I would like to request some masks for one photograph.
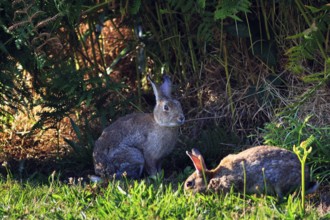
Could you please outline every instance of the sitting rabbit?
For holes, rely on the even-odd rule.
[[[93,154],[95,173],[103,177],[109,177],[115,174],[119,178],[125,173],[127,177],[136,179],[140,178],[144,169],[150,175],[156,175],[161,169],[161,159],[168,155],[173,149],[176,143],[178,136],[178,127],[184,123],[185,119],[180,103],[175,99],[171,98],[171,81],[168,76],[164,76],[162,85],[156,85],[148,75],[148,79],[151,83],[156,100],[156,104],[153,113],[133,113],[120,118],[106,128],[95,143]]]
[[[184,189],[193,193],[200,192],[204,192],[208,190],[219,192],[228,193],[232,186],[235,191],[244,192],[244,177],[246,181],[245,187],[246,193],[253,194],[259,194],[276,195],[280,198],[298,188],[301,183],[301,164],[297,156],[292,152],[282,148],[270,146],[258,146],[250,148],[239,153],[229,155],[222,159],[220,163],[215,169],[211,170],[207,169],[202,156],[196,149],[192,149],[192,152],[186,152],[193,162],[196,170],[185,182]],[[318,185],[316,182],[314,185],[309,181],[309,171],[307,166],[305,174],[306,188],[310,187],[307,193],[311,193],[317,189]]]

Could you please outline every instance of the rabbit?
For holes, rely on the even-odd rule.
[[[192,152],[186,152],[193,162],[196,171],[188,177],[184,184],[184,188],[185,192],[200,193],[211,191],[223,193],[228,193],[233,186],[234,191],[244,192],[244,173],[246,180],[245,188],[247,194],[255,194],[259,195],[264,194],[276,196],[281,198],[297,189],[301,183],[301,164],[298,158],[293,152],[279,147],[269,146],[256,146],[243,151],[237,154],[231,154],[222,159],[220,163],[215,169],[211,170],[207,169],[203,158],[197,149],[192,149]],[[309,182],[309,171],[307,165],[305,171],[306,188],[311,187],[305,193],[312,193],[317,189],[318,183]]]
[[[156,104],[152,113],[135,113],[129,114],[118,119],[113,123],[104,129],[100,137],[96,140],[93,152],[93,158],[95,173],[103,177],[111,177],[114,175],[120,178],[123,174],[128,178],[137,179],[141,178],[143,171],[146,171],[149,176],[155,175],[161,171],[161,160],[173,150],[178,138],[179,128],[184,123],[185,119],[180,102],[171,97],[172,84],[170,78],[164,74],[162,85],[156,85],[148,75],[147,79],[151,83],[156,100]]]

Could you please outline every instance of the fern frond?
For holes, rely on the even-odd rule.
[[[61,14],[59,13],[54,16],[41,21],[37,23],[38,24],[34,27],[38,29],[46,26],[50,23],[55,21],[57,18],[61,16]]]
[[[328,55],[324,50],[326,41],[325,37],[327,32],[330,25],[330,19],[327,13],[328,7],[323,7],[319,9],[312,7],[305,7],[313,13],[314,21],[309,25],[311,26],[300,33],[287,37],[287,39],[299,39],[300,43],[296,46],[289,48],[286,53],[288,57],[289,61],[287,65],[288,69],[296,73],[300,73],[304,72],[305,68],[303,65],[303,61],[308,60],[316,60],[316,55],[320,55],[319,57],[324,60],[324,61],[328,59]],[[318,81],[319,75],[321,74],[317,74],[306,78],[307,81],[314,80]],[[324,71],[323,75],[327,74]],[[324,63],[322,60],[320,63]],[[320,77],[321,79],[326,77]]]
[[[205,9],[206,4],[206,0],[197,0],[197,3],[200,8]]]
[[[194,11],[195,3],[195,1],[189,0],[190,1],[182,0],[171,0],[170,2],[169,0],[169,5],[176,11],[181,11],[183,13],[187,13],[193,11]]]
[[[304,149],[307,149],[315,140],[315,138],[312,134],[308,139],[302,142],[301,141],[300,147]],[[311,147],[310,150],[307,151],[311,151]]]
[[[197,39],[200,41],[208,42],[212,40],[213,34],[213,28],[214,24],[213,15],[212,13],[206,13],[205,11],[202,21],[198,27],[197,32]]]
[[[219,2],[219,3],[216,10],[214,14],[214,19],[217,20],[221,20],[226,18],[229,17],[237,21],[241,21],[241,19],[236,15],[240,12],[242,12],[247,13],[251,11],[249,9],[251,4],[249,0],[226,0]]]
[[[131,3],[128,5],[129,9],[128,7],[128,12],[133,15],[135,15],[139,12],[141,5],[141,0],[130,0],[129,2]]]

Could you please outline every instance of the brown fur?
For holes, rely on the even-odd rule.
[[[141,175],[144,168],[149,175],[154,175],[161,170],[161,159],[168,155],[173,149],[178,137],[178,127],[185,122],[180,103],[176,100],[171,98],[170,94],[171,88],[171,84],[169,78],[165,78],[163,84],[159,87],[150,80],[152,84],[156,98],[157,103],[153,113],[135,113],[127,115],[119,119],[105,129],[102,134],[96,142],[93,154],[95,170],[95,173],[102,176],[110,176],[114,174],[120,177],[124,172],[129,177],[138,179]]]
[[[233,186],[235,191],[244,192],[244,173],[246,176],[246,192],[252,194],[261,194],[276,195],[280,197],[289,193],[298,188],[301,183],[301,164],[296,155],[292,152],[282,148],[270,146],[256,146],[248,149],[237,154],[232,154],[225,157],[215,169],[209,171],[206,167],[203,159],[198,162],[198,160],[194,160],[194,165],[196,162],[202,164],[196,166],[202,166],[205,171],[206,183],[203,181],[203,174],[198,169],[185,181],[185,190],[195,192],[204,192],[208,190],[227,193]],[[198,151],[194,149],[191,153],[187,153],[191,158],[194,157],[203,158]],[[306,186],[309,186],[309,171],[307,166],[305,176]]]

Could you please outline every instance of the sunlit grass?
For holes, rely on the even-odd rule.
[[[111,219],[245,219],[319,219],[317,212],[309,205],[304,213],[300,205],[300,199],[289,197],[283,203],[278,203],[276,199],[272,197],[264,197],[246,196],[244,200],[242,195],[230,193],[225,196],[221,195],[185,195],[181,185],[165,184],[153,180],[110,182],[108,186],[102,187],[98,185],[84,183],[77,181],[73,184],[64,183],[51,176],[48,184],[23,183],[13,180],[4,178],[0,180],[0,218],[3,219],[67,219],[71,218],[78,219],[105,219],[111,217]]]

